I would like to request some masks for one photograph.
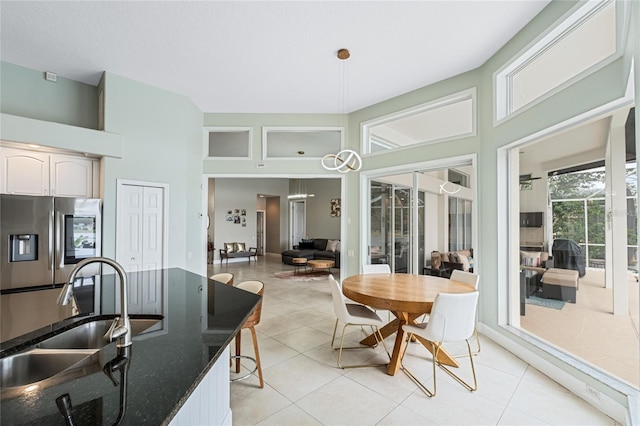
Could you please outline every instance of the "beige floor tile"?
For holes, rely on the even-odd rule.
[[[498,423],[498,425],[503,426],[534,426],[538,425],[542,426],[548,424],[525,413],[520,412],[514,409],[508,407],[503,414]]]
[[[376,426],[399,426],[422,425],[436,425],[436,423],[432,422],[420,415],[404,407],[400,406],[395,409],[381,421]]]
[[[547,377],[533,368],[529,367],[517,389],[514,393],[509,407],[521,412],[526,413],[535,418],[550,424],[577,425],[614,425],[615,421],[600,412],[590,405]],[[532,407],[539,407],[539,409],[532,409]]]
[[[289,406],[271,416],[258,424],[260,426],[317,426],[322,424],[301,409],[295,405],[289,405]]]
[[[433,423],[441,425],[495,425],[499,420],[506,406],[498,404],[486,398],[475,392],[471,393],[458,384],[454,385],[445,380],[438,380],[436,397],[428,398],[423,392],[418,390],[403,402],[403,406],[423,416]]]
[[[332,336],[324,332],[306,326],[274,336],[272,338],[284,344],[301,353],[320,345],[328,345]]]
[[[296,401],[340,376],[335,370],[323,364],[317,362],[301,354],[264,370],[264,376],[270,385],[291,401]]]
[[[616,424],[613,420],[605,416],[492,341],[481,336],[482,351],[474,359],[477,369],[479,388],[477,392],[469,392],[442,371],[438,371],[438,396],[428,399],[407,376],[400,371],[394,376],[387,375],[385,367],[350,369],[337,368],[337,353],[328,346],[335,322],[330,290],[327,281],[297,282],[278,279],[273,274],[293,267],[281,263],[278,256],[259,257],[258,262],[210,266],[209,273],[230,271],[235,274],[236,281],[259,279],[265,283],[262,320],[256,327],[266,387],[260,390],[256,376],[231,384],[231,401],[234,425],[417,425],[496,424],[505,425]],[[588,313],[576,305],[549,315],[549,309],[527,305],[527,316],[534,318],[535,307],[541,313],[533,323],[541,332],[571,318],[582,320],[581,329],[595,328]],[[409,344],[405,364],[431,384],[431,357],[422,345]],[[343,363],[386,362],[389,358],[380,347],[344,351]],[[346,345],[357,345],[364,335],[360,329],[350,328],[345,338]],[[589,335],[568,339],[578,333],[569,330],[564,336],[575,345],[594,344]],[[249,332],[245,330],[242,337],[242,354],[253,355],[253,348]],[[459,374],[471,373],[464,360]],[[598,294],[591,298],[584,297],[585,303],[594,304]],[[385,340],[393,348],[395,334]],[[461,352],[466,346],[455,346],[452,350]],[[250,368],[252,364],[248,361],[242,364]],[[387,312],[380,312],[383,319]]]
[[[390,413],[398,405],[356,382],[341,375],[340,377],[323,386],[297,402],[297,405],[326,425],[375,425]]]
[[[249,425],[254,425],[278,412],[292,403],[266,383],[263,389],[250,384],[245,381],[231,383],[231,406],[233,422],[234,426]]]

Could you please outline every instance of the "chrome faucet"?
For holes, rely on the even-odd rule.
[[[116,347],[125,347],[130,346],[132,342],[131,335],[131,328],[130,319],[128,313],[128,291],[126,277],[126,273],[121,265],[114,260],[104,257],[95,257],[82,260],[75,266],[71,273],[68,281],[64,286],[58,298],[58,304],[62,305],[66,305],[70,302],[73,295],[73,284],[79,271],[85,266],[92,263],[102,263],[107,264],[114,268],[119,277],[120,283],[120,302],[121,315],[115,319],[111,326],[104,336],[104,340],[109,343],[117,340]]]

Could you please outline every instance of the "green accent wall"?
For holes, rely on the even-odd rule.
[[[122,158],[105,158],[103,164],[104,217],[103,249],[106,256],[115,256],[116,179],[122,179],[169,184],[168,251],[169,267],[180,267],[200,273],[206,261],[206,251],[201,248],[203,212],[202,165],[202,113],[187,97],[106,72],[104,81],[105,87],[105,130],[123,136]]]
[[[38,71],[5,62],[0,62],[0,109],[3,113],[30,118],[92,129],[97,129],[98,117],[98,87],[59,77],[55,83],[45,80],[44,71]],[[53,72],[56,70],[47,70]]]

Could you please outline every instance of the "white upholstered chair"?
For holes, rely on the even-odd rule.
[[[386,273],[391,273],[390,265],[386,264],[364,264],[363,267],[363,274]],[[391,318],[391,312],[388,312],[388,320],[392,319]]]
[[[337,363],[339,367],[343,369],[347,368],[377,366],[382,366],[387,364],[342,365],[341,359],[343,349],[371,349],[367,346],[349,347],[344,347],[344,341],[345,331],[348,326],[370,326],[377,342],[381,342],[390,359],[389,351],[379,330],[385,323],[375,312],[366,306],[355,303],[347,303],[343,294],[340,283],[331,275],[329,275],[329,282],[331,287],[334,310],[337,317],[331,342],[331,348],[339,351]],[[340,340],[340,345],[337,349],[334,345],[339,320],[344,323]]]
[[[363,267],[363,274],[384,273],[391,273],[390,266],[387,264],[364,264]]]
[[[477,381],[469,339],[474,333],[478,297],[479,293],[475,292],[451,294],[447,293],[440,293],[435,298],[428,323],[412,325],[406,324],[401,327],[408,333],[408,342],[415,335],[427,341],[426,343],[431,345],[433,377],[433,391],[430,390],[413,375],[406,367],[403,362],[406,355],[406,347],[401,360],[401,367],[404,373],[415,382],[424,393],[431,397],[436,396],[436,364],[455,379],[467,389],[474,392],[477,388]],[[438,354],[444,343],[457,342],[466,341],[473,380],[473,386],[464,381],[449,369],[437,361]]]
[[[474,273],[458,270],[453,270],[449,279],[452,280],[466,283],[473,286],[478,291],[479,275]],[[481,349],[479,337],[477,330],[477,324],[474,328],[474,335],[477,346],[477,350],[473,353],[475,354],[479,353]]]

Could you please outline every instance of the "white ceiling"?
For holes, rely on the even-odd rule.
[[[62,77],[96,85],[102,72],[106,71],[186,95],[204,112],[315,113],[350,112],[479,67],[548,4],[550,0],[474,1],[127,1],[2,1],[0,9],[0,59],[4,61],[42,71],[51,71]],[[344,63],[335,57],[339,48],[349,48],[352,57]]]

